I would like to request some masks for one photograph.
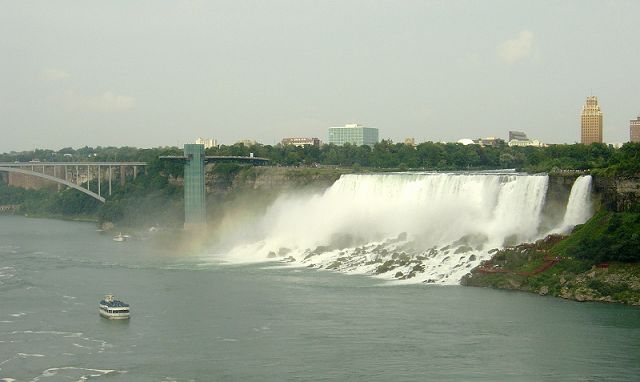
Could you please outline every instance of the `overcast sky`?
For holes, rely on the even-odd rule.
[[[198,137],[215,138],[226,145],[247,138],[271,145],[288,136],[312,136],[327,141],[327,127],[355,123],[380,128],[380,138],[444,141],[491,136],[506,138],[509,129],[525,131],[529,137],[552,143],[572,143],[579,140],[580,112],[587,95],[597,95],[604,115],[604,136],[606,142],[624,142],[629,140],[629,120],[640,114],[640,0],[596,1],[525,1],[295,0],[165,1],[161,0],[59,1],[0,0],[0,151],[89,146],[123,146],[152,147],[190,143]]]

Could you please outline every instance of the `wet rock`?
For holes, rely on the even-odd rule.
[[[310,255],[315,255],[320,254],[331,251],[331,248],[328,246],[319,246],[314,249]]]
[[[582,302],[587,301],[591,301],[593,300],[593,296],[592,291],[587,289],[587,288],[582,287],[577,289],[576,289],[573,294],[576,301]]]
[[[457,248],[454,253],[455,254],[465,253],[473,250],[473,248],[469,246],[464,246],[464,245]]]
[[[267,256],[267,258],[273,258],[277,257],[276,253],[272,251],[270,251]]]
[[[403,272],[399,271],[393,276],[396,278],[402,278],[404,276]]]
[[[405,279],[410,279],[416,276],[416,273],[412,271],[410,272],[402,278]]]
[[[392,269],[396,268],[393,260],[388,260],[381,265],[376,268],[375,273],[376,274],[380,274],[385,273],[392,270]]]
[[[519,289],[521,285],[521,283],[517,281],[510,278],[506,280],[508,281],[509,286],[513,289]]]
[[[291,251],[291,249],[285,247],[281,247],[280,249],[279,247],[278,254],[280,256],[284,256],[290,253]]]
[[[469,258],[469,261],[476,261],[477,259],[476,255],[472,254]]]

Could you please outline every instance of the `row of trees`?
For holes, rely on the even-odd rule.
[[[248,147],[240,144],[207,149],[207,155],[227,155],[248,156],[251,152],[256,156],[268,158],[273,165],[294,166],[316,166],[320,165],[386,169],[453,170],[476,170],[514,168],[525,171],[536,172],[562,170],[576,170],[599,169],[615,173],[633,174],[640,172],[640,143],[627,143],[620,150],[604,144],[590,144],[554,145],[547,147],[510,147],[506,145],[491,147],[453,143],[441,143],[425,142],[414,147],[389,141],[382,141],[373,147],[347,145],[341,146],[329,145],[300,147],[276,145],[256,145]],[[38,160],[43,161],[144,161],[177,176],[181,170],[179,164],[158,161],[160,155],[180,155],[182,150],[176,147],[141,149],[129,147],[85,147],[77,150],[67,148],[57,151],[39,149],[27,152],[0,154],[0,160],[5,162]]]

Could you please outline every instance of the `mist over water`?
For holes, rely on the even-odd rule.
[[[367,274],[410,282],[423,282],[443,284],[458,284],[461,277],[483,260],[488,259],[497,248],[536,240],[550,232],[539,232],[549,176],[512,173],[392,173],[367,175],[344,175],[321,195],[282,195],[250,229],[256,239],[235,245],[224,256],[225,260],[233,262],[280,260],[294,264],[358,274]],[[580,189],[572,192],[562,228],[584,222],[590,215],[588,204],[590,178],[581,177],[575,186]]]

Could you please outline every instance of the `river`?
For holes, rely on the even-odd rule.
[[[576,302],[522,293],[449,286],[399,284],[365,276],[348,275],[315,269],[282,267],[277,263],[230,265],[212,263],[206,254],[175,251],[156,243],[156,238],[135,238],[122,244],[95,230],[94,224],[5,216],[0,216],[0,381],[83,381],[87,379],[115,381],[561,381],[633,381],[640,375],[640,309],[625,306]],[[111,291],[133,306],[131,321],[115,322],[98,317],[97,304],[103,295]]]

